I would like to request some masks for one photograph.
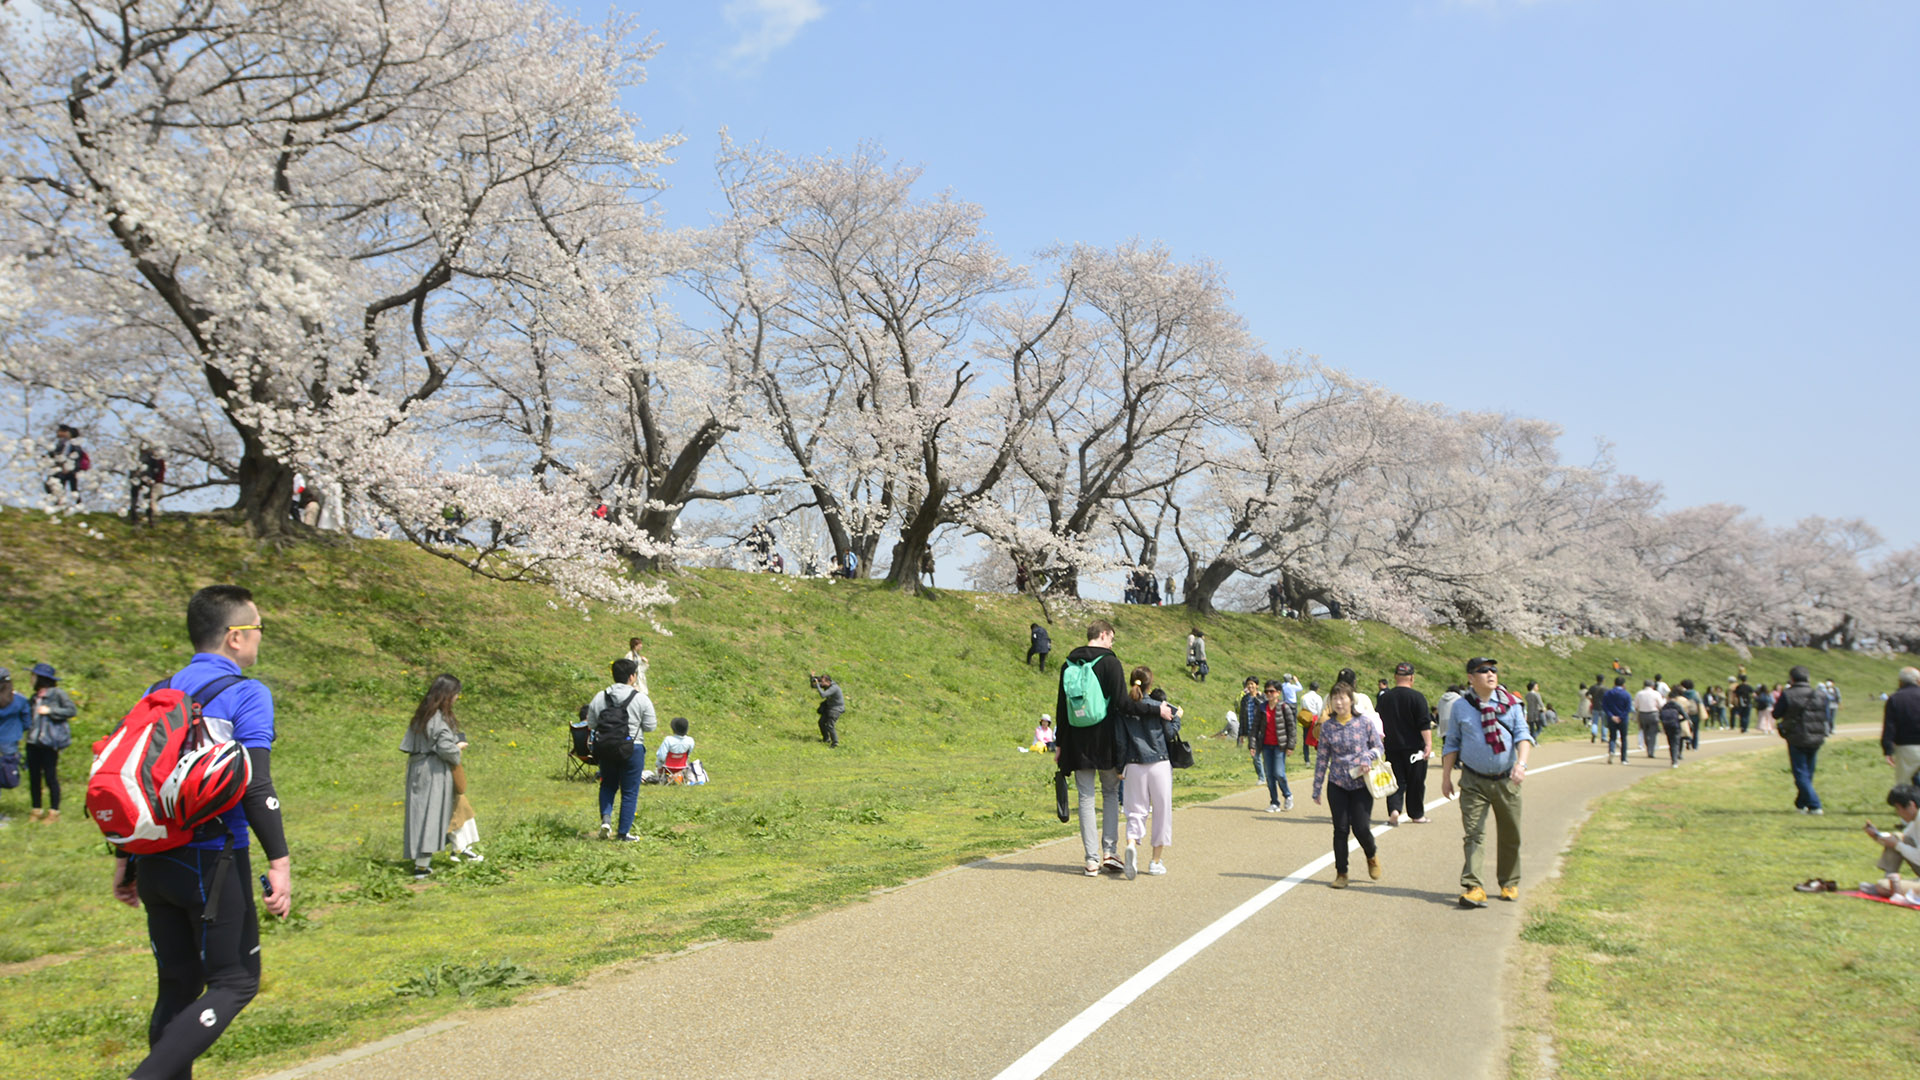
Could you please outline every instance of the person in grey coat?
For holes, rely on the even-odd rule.
[[[30,710],[25,733],[25,761],[29,777],[31,808],[29,820],[50,823],[58,823],[61,813],[62,792],[58,772],[60,752],[69,746],[72,740],[69,723],[77,713],[77,707],[69,694],[58,685],[59,679],[55,668],[43,661],[31,668],[34,689],[30,697]],[[47,810],[41,807],[43,782],[49,800]]]
[[[414,878],[425,878],[431,873],[432,854],[443,849],[457,796],[455,772],[467,743],[460,734],[454,709],[462,684],[454,675],[438,674],[418,706],[399,749],[408,754],[404,823],[404,856],[414,862]]]
[[[827,742],[831,748],[837,748],[837,721],[845,713],[844,693],[830,675],[822,674],[818,675],[809,672],[809,681],[822,699],[818,707],[818,724],[822,741]]]

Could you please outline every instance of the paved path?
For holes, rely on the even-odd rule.
[[[516,1007],[463,1014],[460,1020],[277,1075],[335,1080],[414,1080],[648,1075],[658,1068],[693,1076],[738,1077],[1242,1077],[1279,1072],[1312,1077],[1504,1077],[1503,983],[1507,953],[1523,920],[1528,885],[1549,872],[1594,798],[1667,770],[1665,755],[1611,766],[1588,742],[1538,747],[1526,785],[1522,902],[1466,911],[1456,906],[1461,841],[1456,803],[1430,805],[1431,825],[1377,829],[1385,876],[1370,883],[1356,847],[1357,882],[1345,892],[1328,889],[1330,820],[1298,783],[1294,812],[1265,814],[1265,789],[1178,810],[1166,877],[1085,879],[1077,836],[971,865],[785,927],[763,942],[729,943],[613,972]],[[1716,734],[1688,759],[1780,746],[1775,736]],[[630,1034],[610,1037],[604,1018],[620,1010],[636,1019]],[[1353,1038],[1324,1039],[1328,1028],[1353,1030]],[[1438,798],[1438,765],[1429,773],[1429,796]],[[1472,996],[1449,1008],[1455,987]]]

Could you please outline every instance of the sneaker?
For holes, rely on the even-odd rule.
[[[612,826],[610,822],[604,821],[599,825],[599,835],[601,839],[606,840],[612,838]]]
[[[484,857],[481,853],[469,851],[464,854],[464,858],[469,862],[476,863],[485,861]]]
[[[1123,873],[1125,869],[1124,865],[1116,855],[1110,853],[1103,857],[1101,865],[1102,869],[1109,872],[1118,873]]]
[[[1338,873],[1333,880],[1330,887],[1336,889],[1344,889],[1348,887],[1349,882],[1348,875],[1344,873]]]
[[[1518,898],[1518,891],[1517,887],[1502,887],[1500,891],[1500,897],[1503,901],[1516,902]]]
[[[1100,859],[1090,858],[1086,860],[1085,869],[1085,876],[1091,877],[1095,877],[1099,876],[1102,865]]]
[[[1290,795],[1284,796],[1284,802],[1282,807],[1283,811],[1289,811],[1293,809],[1294,805],[1294,798]]]
[[[1163,862],[1155,860],[1150,862],[1147,871],[1148,874],[1157,876],[1166,874],[1167,870]]]
[[[622,842],[638,842],[642,839],[635,834],[629,833],[619,835],[618,840]]]
[[[416,866],[412,871],[412,876],[415,881],[427,880],[431,876],[432,872],[431,867],[425,868]]]
[[[1823,816],[1823,809],[1818,807],[1809,809],[1807,812],[1811,815],[1816,816]]]
[[[1123,867],[1124,876],[1130,881],[1135,879],[1138,871],[1137,856],[1137,847],[1130,843],[1125,849]]]
[[[1370,879],[1378,881],[1381,877],[1382,871],[1379,859],[1375,856],[1370,856],[1366,858]]]
[[[1670,764],[1670,769],[1676,769],[1680,766],[1678,761],[1675,761]]]
[[[1610,764],[1614,763],[1614,754],[1610,749],[1607,755],[1607,763]]]
[[[1463,908],[1487,908],[1487,899],[1483,888],[1478,885],[1465,891],[1458,899],[1459,906]]]
[[[1280,804],[1276,803],[1271,803],[1265,812],[1272,813],[1277,813],[1281,812]]]

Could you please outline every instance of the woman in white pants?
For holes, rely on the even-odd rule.
[[[1157,714],[1122,714],[1118,735],[1124,776],[1123,795],[1127,826],[1127,843],[1123,856],[1123,872],[1130,881],[1137,875],[1137,845],[1148,837],[1147,818],[1152,816],[1150,876],[1166,873],[1162,854],[1171,841],[1171,792],[1172,770],[1167,747],[1168,731],[1178,732],[1178,709],[1171,720],[1164,720]],[[1128,695],[1135,703],[1151,696],[1162,701],[1165,697],[1153,688],[1153,675],[1149,667],[1136,667],[1129,678]]]

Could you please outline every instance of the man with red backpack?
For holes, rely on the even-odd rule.
[[[257,992],[260,975],[259,938],[248,837],[255,834],[267,858],[265,907],[282,919],[290,912],[290,866],[279,803],[271,777],[269,757],[275,733],[272,695],[266,686],[241,674],[257,661],[263,631],[261,617],[248,589],[220,584],[197,591],[187,606],[187,630],[196,653],[187,666],[154,688],[180,690],[200,702],[208,734],[216,741],[232,741],[244,749],[251,775],[239,805],[200,827],[180,847],[130,856],[119,847],[113,874],[113,895],[124,904],[146,907],[149,936],[157,967],[158,990],[148,1032],[150,1054],[131,1074],[137,1080],[189,1075],[193,1061],[207,1050]]]

